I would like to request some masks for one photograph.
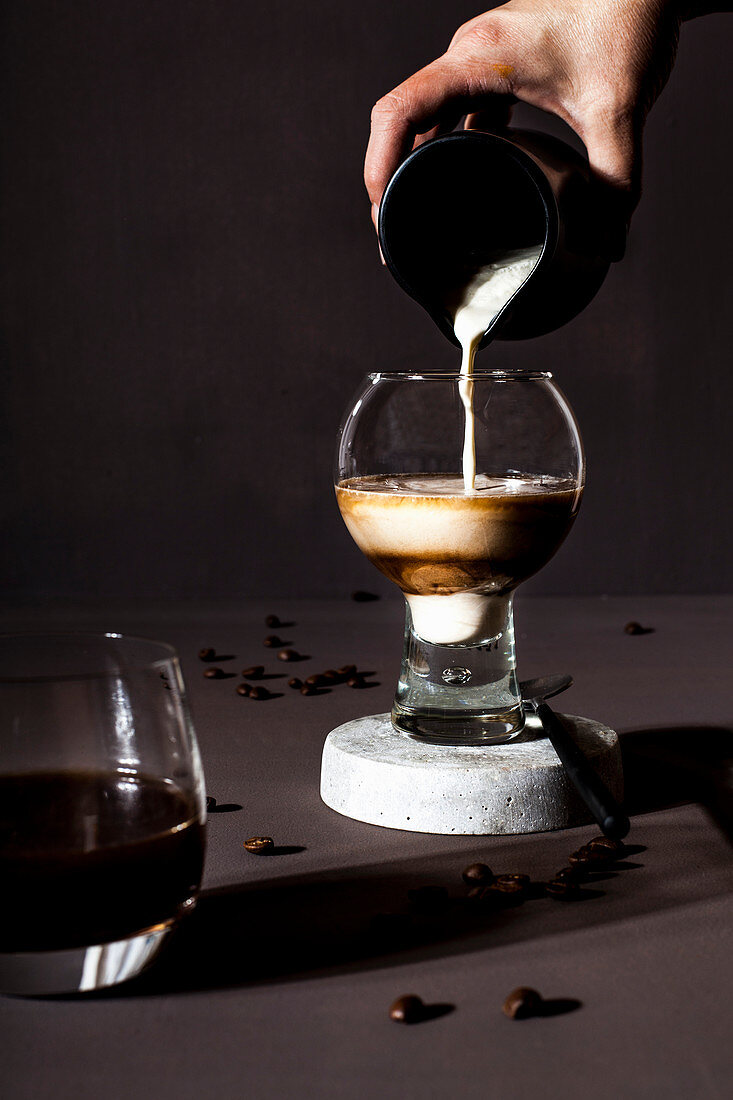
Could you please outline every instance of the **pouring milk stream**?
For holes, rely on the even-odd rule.
[[[481,268],[460,292],[454,312],[454,331],[462,349],[462,358],[459,383],[459,392],[465,411],[465,426],[462,469],[465,493],[475,493],[476,466],[473,397],[474,385],[472,376],[477,348],[490,325],[530,275],[537,263],[542,249],[542,244],[532,248],[517,250],[507,253],[500,259]]]

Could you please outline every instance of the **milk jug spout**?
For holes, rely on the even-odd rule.
[[[539,257],[530,276],[492,321],[480,346],[493,338],[518,339],[538,336],[556,329],[577,315],[592,299],[603,282],[612,261],[622,258],[627,226],[620,202],[614,202],[608,188],[595,181],[586,159],[559,139],[531,131],[509,130],[502,136],[468,129],[439,137],[420,145],[399,165],[384,193],[379,212],[379,238],[385,263],[401,287],[428,311],[448,339],[456,345],[451,306],[457,291],[468,283],[479,269],[519,250],[535,250]]]

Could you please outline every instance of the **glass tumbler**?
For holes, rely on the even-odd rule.
[[[348,530],[367,558],[402,589],[406,602],[406,622],[400,674],[391,718],[395,729],[427,742],[457,745],[482,745],[510,740],[522,732],[524,715],[517,681],[512,600],[517,586],[544,566],[564,540],[578,511],[584,484],[584,456],[578,427],[569,405],[548,372],[477,370],[471,377],[454,373],[381,373],[367,376],[354,398],[340,428],[335,471],[336,498]],[[467,483],[463,463],[468,452],[475,461],[475,482]],[[466,431],[471,410],[474,427]]]
[[[204,779],[177,655],[167,644],[117,634],[0,635],[0,855],[4,892],[0,916],[0,992],[23,994],[87,991],[107,987],[137,975],[154,957],[179,918],[194,906],[203,866],[205,813]]]

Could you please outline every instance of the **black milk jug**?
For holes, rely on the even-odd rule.
[[[385,190],[379,213],[379,239],[385,263],[401,287],[428,311],[448,339],[456,344],[448,301],[480,268],[517,249],[541,247],[539,261],[526,282],[498,314],[481,342],[483,347],[491,338],[516,339],[532,337],[554,330],[578,314],[598,292],[612,261],[622,258],[627,230],[621,204],[608,187],[595,180],[586,159],[560,140],[534,131],[507,130],[504,137],[476,130],[455,132],[424,143],[412,152],[397,169]]]

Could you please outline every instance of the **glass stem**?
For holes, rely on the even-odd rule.
[[[434,616],[435,601],[452,597],[431,597],[431,618],[426,617],[421,606],[413,601],[415,617],[407,601],[404,643],[400,674],[392,712],[392,721],[395,728],[415,738],[437,744],[476,745],[504,742],[515,738],[524,727],[524,716],[516,674],[512,594],[480,596],[484,605],[478,621],[470,626],[473,632],[470,642],[445,644],[445,623],[450,616]],[[415,616],[424,634],[433,622],[443,621],[443,630],[435,629],[433,642],[416,632]]]

